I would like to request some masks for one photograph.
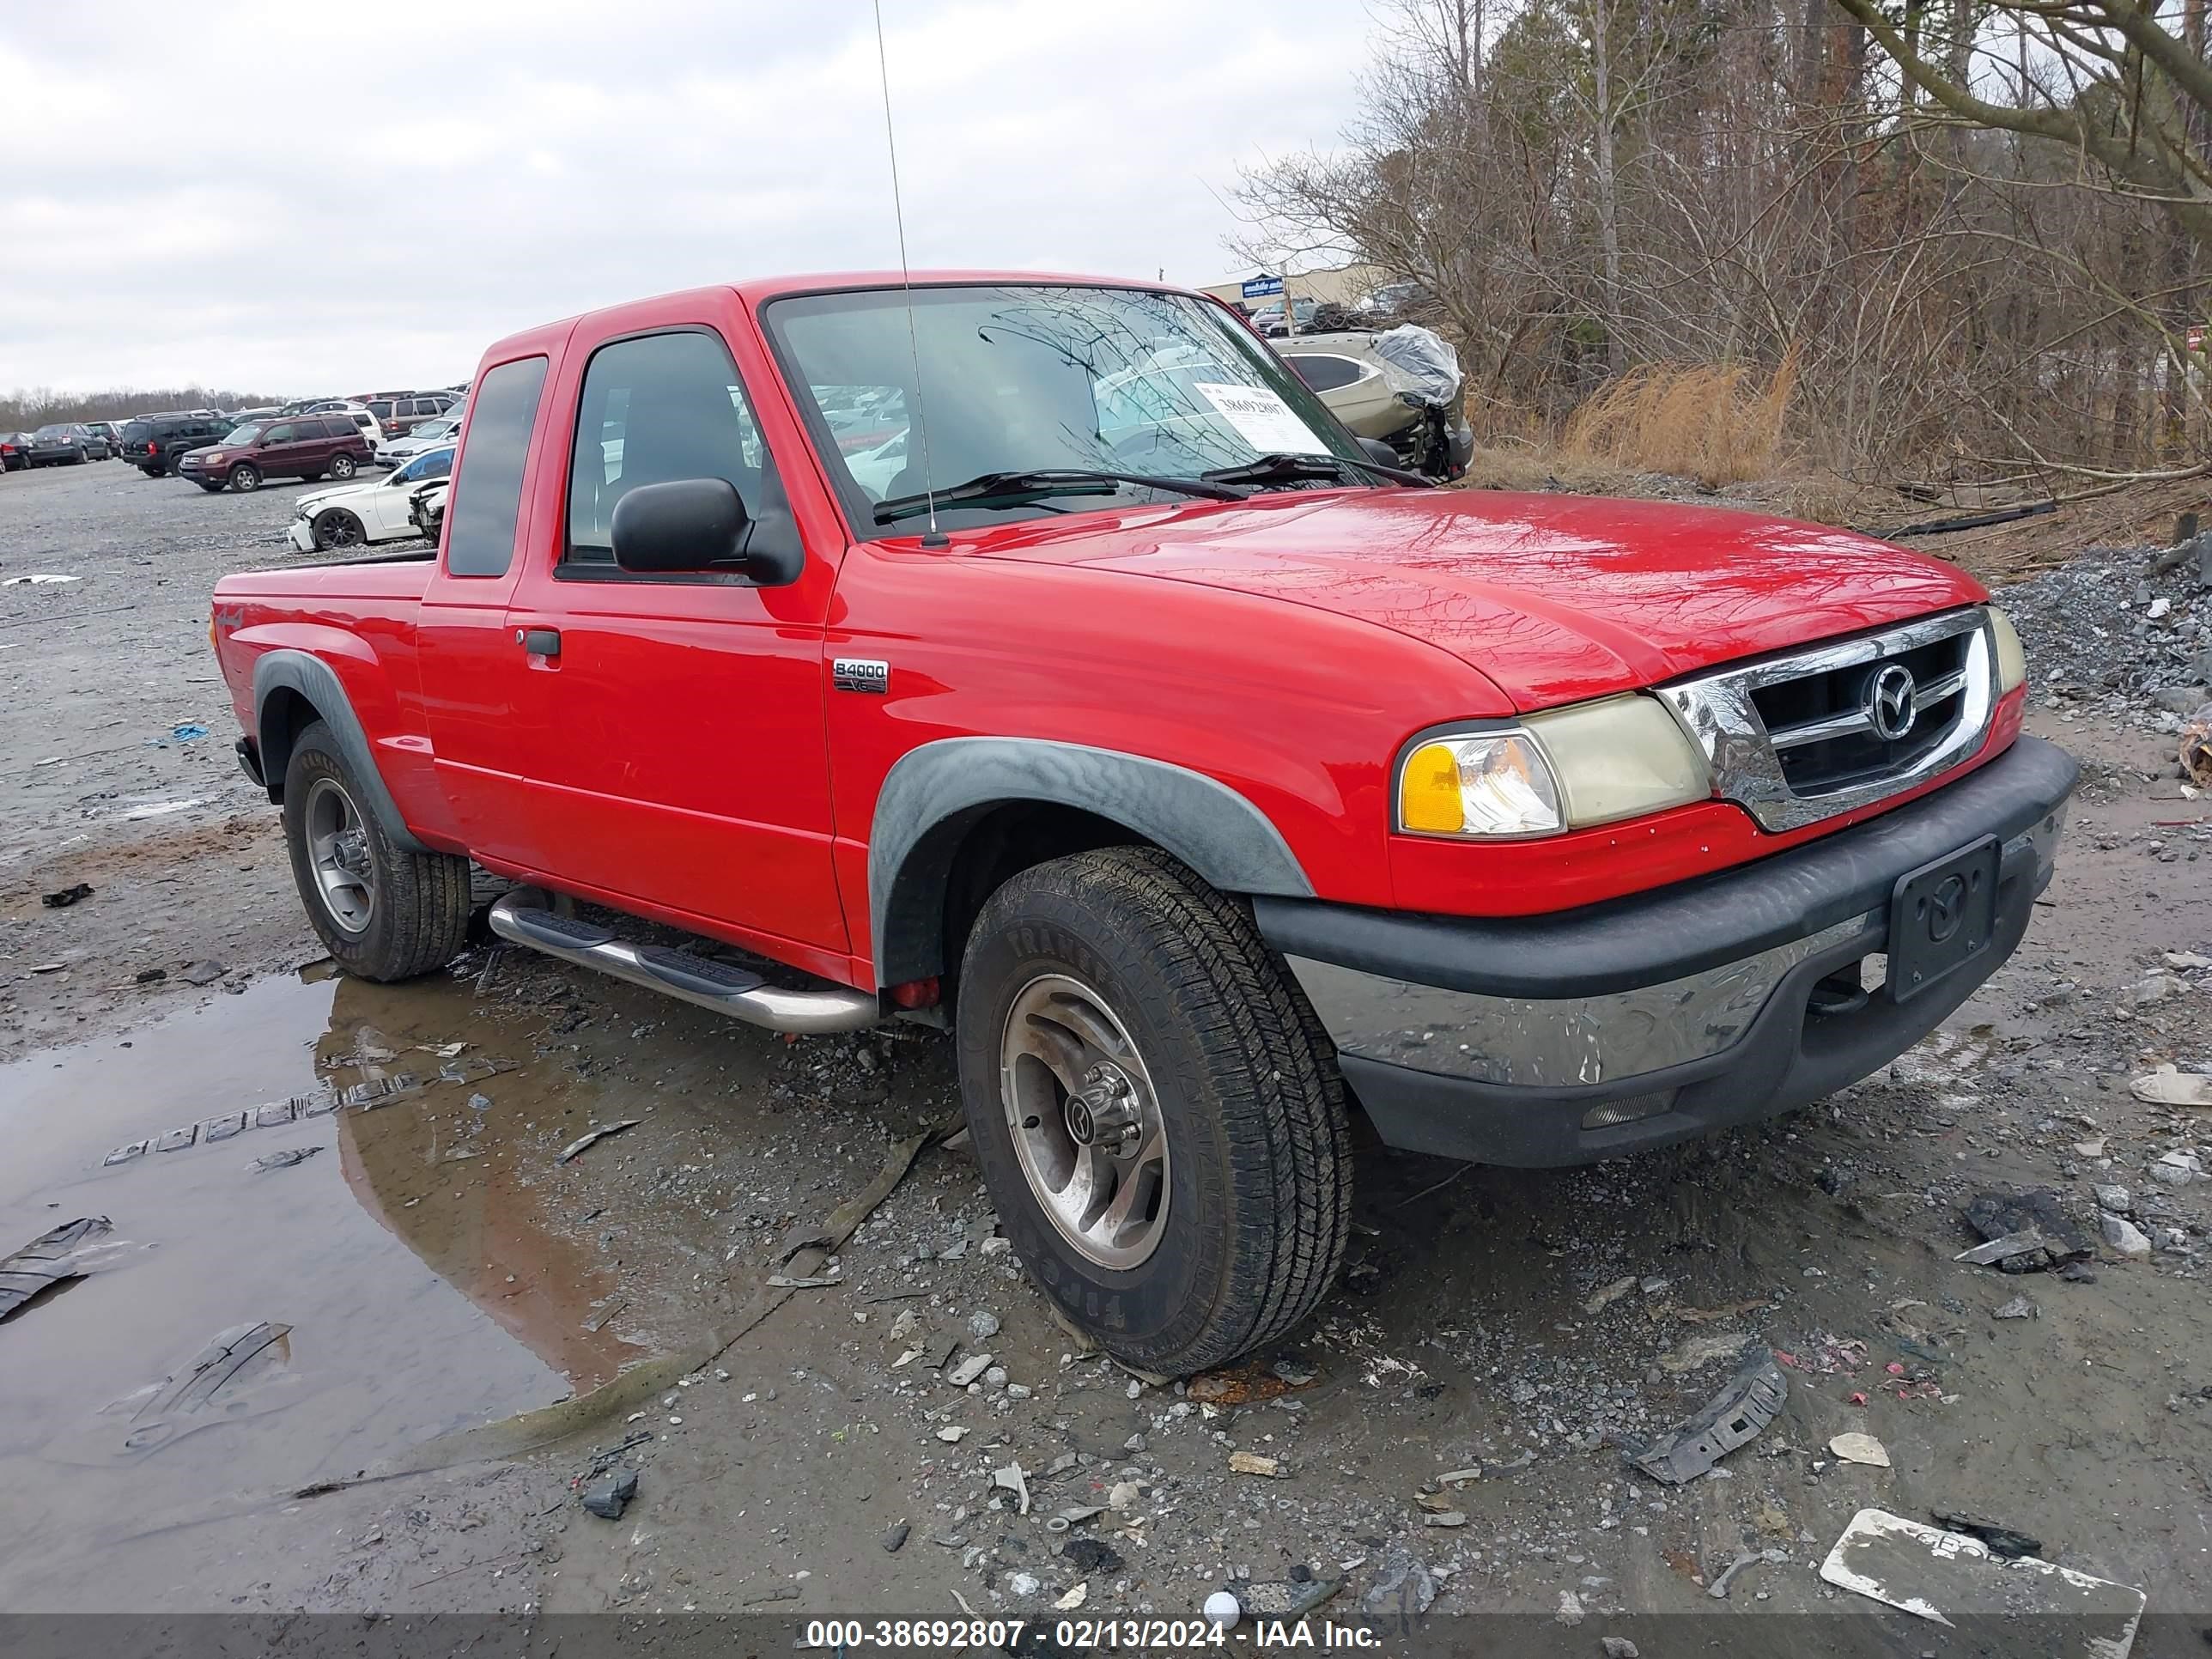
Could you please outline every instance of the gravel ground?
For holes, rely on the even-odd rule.
[[[0,975],[16,1064],[0,1068],[0,1248],[74,1214],[102,1212],[148,1251],[9,1322],[0,1350],[0,1486],[52,1494],[38,1521],[0,1504],[0,1611],[131,1605],[152,1611],[773,1613],[788,1618],[981,1612],[1189,1614],[1224,1586],[1254,1601],[1330,1592],[1338,1619],[1522,1613],[1565,1652],[1599,1653],[1601,1636],[1727,1648],[1743,1614],[1869,1613],[1881,1651],[1931,1650],[1930,1627],[1825,1586],[1815,1569],[1856,1510],[1971,1510],[2033,1534],[2063,1565],[2144,1587],[2158,1615],[2136,1652],[2198,1650],[2183,1616],[2212,1605],[2203,1459],[2212,1380],[2203,1115],[2135,1099],[2130,1084],[2158,1064],[2212,1065],[2212,898],[2200,873],[2212,823],[2171,799],[2172,739],[2081,697],[2032,718],[2090,763],[2056,881],[2023,951],[1942,1030],[1883,1074],[1781,1122],[1583,1170],[1510,1172],[1362,1150],[1357,1231],[1342,1281],[1296,1343],[1231,1375],[1154,1387],[1079,1352],[1000,1241],[972,1162],[934,1146],[805,1286],[771,1287],[782,1249],[869,1182],[897,1137],[945,1119],[957,1098],[946,1043],[916,1030],[788,1042],[506,950],[477,949],[444,976],[388,988],[289,971],[313,955],[266,805],[229,764],[228,717],[200,641],[210,581],[271,557],[287,493],[218,498],[111,467],[0,479],[0,576],[49,570],[78,583],[0,590],[0,667],[20,711],[0,760],[23,784],[0,809]],[[161,1457],[88,1474],[66,1449],[215,1328],[280,1316],[292,1326],[289,1392]],[[2145,1237],[2138,1258],[2102,1244],[2074,1273],[2009,1275],[1957,1262],[1976,1194],[2046,1188],[2095,1241],[2103,1198]],[[1627,1466],[1622,1447],[1693,1412],[1761,1345],[1787,1357],[1782,1413],[1708,1478],[1666,1487]],[[367,1084],[390,1101],[102,1169],[107,1148],[258,1101]],[[599,1464],[641,1477],[620,1522],[587,1514],[576,1495]],[[2041,684],[2063,587],[2039,585],[2021,611]],[[535,1410],[489,1456],[435,1437]],[[1839,1462],[1828,1442],[1846,1431],[1879,1438],[1889,1468]],[[289,1493],[364,1470],[416,1472],[301,1499]],[[255,1172],[261,1147],[313,1147],[297,1169]],[[36,896],[82,879],[94,895],[58,911]],[[563,1163],[587,1127],[635,1123]],[[197,990],[175,970],[211,959],[228,971]],[[189,719],[209,738],[149,745]]]

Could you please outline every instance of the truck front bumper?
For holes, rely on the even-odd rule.
[[[2051,872],[2077,766],[2056,746],[2024,735],[2004,754],[1962,779],[1872,820],[1737,869],[1556,915],[1490,919],[1444,917],[1263,896],[1253,901],[1261,933],[1285,957],[1337,1048],[1344,1077],[1386,1143],[1405,1149],[1523,1168],[1582,1164],[1791,1110],[1872,1073],[1913,1044],[1967,998],[2017,948]],[[1994,841],[1997,882],[1985,944],[1919,986],[1861,990],[1863,959],[1890,951],[1893,915],[1906,879]]]

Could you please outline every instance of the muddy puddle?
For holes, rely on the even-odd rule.
[[[652,1346],[616,1324],[615,1262],[591,1245],[589,1208],[544,1147],[596,1109],[597,1087],[532,1056],[527,1035],[471,1015],[465,984],[398,988],[279,977],[133,1034],[42,1054],[0,1069],[0,1255],[79,1216],[112,1220],[94,1272],[41,1294],[0,1326],[0,1486],[38,1501],[0,1504],[0,1606],[68,1605],[128,1565],[130,1540],[379,1466],[434,1436],[557,1401],[604,1381]],[[111,1152],[149,1140],[149,1149],[110,1165]]]

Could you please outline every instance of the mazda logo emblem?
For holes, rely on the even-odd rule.
[[[1941,944],[1948,940],[1957,931],[1965,916],[1968,893],[1967,884],[1962,877],[1954,874],[1945,878],[1928,898],[1926,916],[1929,937],[1932,942]]]
[[[1865,714],[1876,734],[1885,741],[1894,742],[1909,733],[1917,717],[1917,685],[1911,671],[1901,664],[1893,663],[1883,667],[1870,681],[1866,696]]]

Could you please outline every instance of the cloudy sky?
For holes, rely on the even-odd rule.
[[[503,332],[604,303],[750,274],[890,266],[897,260],[868,0],[448,0],[441,5],[338,6],[307,0],[102,1],[102,4],[7,4],[0,19],[0,98],[11,141],[0,179],[0,389],[198,383],[297,394],[459,380]],[[1222,240],[1235,227],[1224,199],[1243,162],[1333,140],[1347,119],[1371,19],[1360,0],[883,0],[912,262],[1152,275],[1194,285],[1242,274]]]

